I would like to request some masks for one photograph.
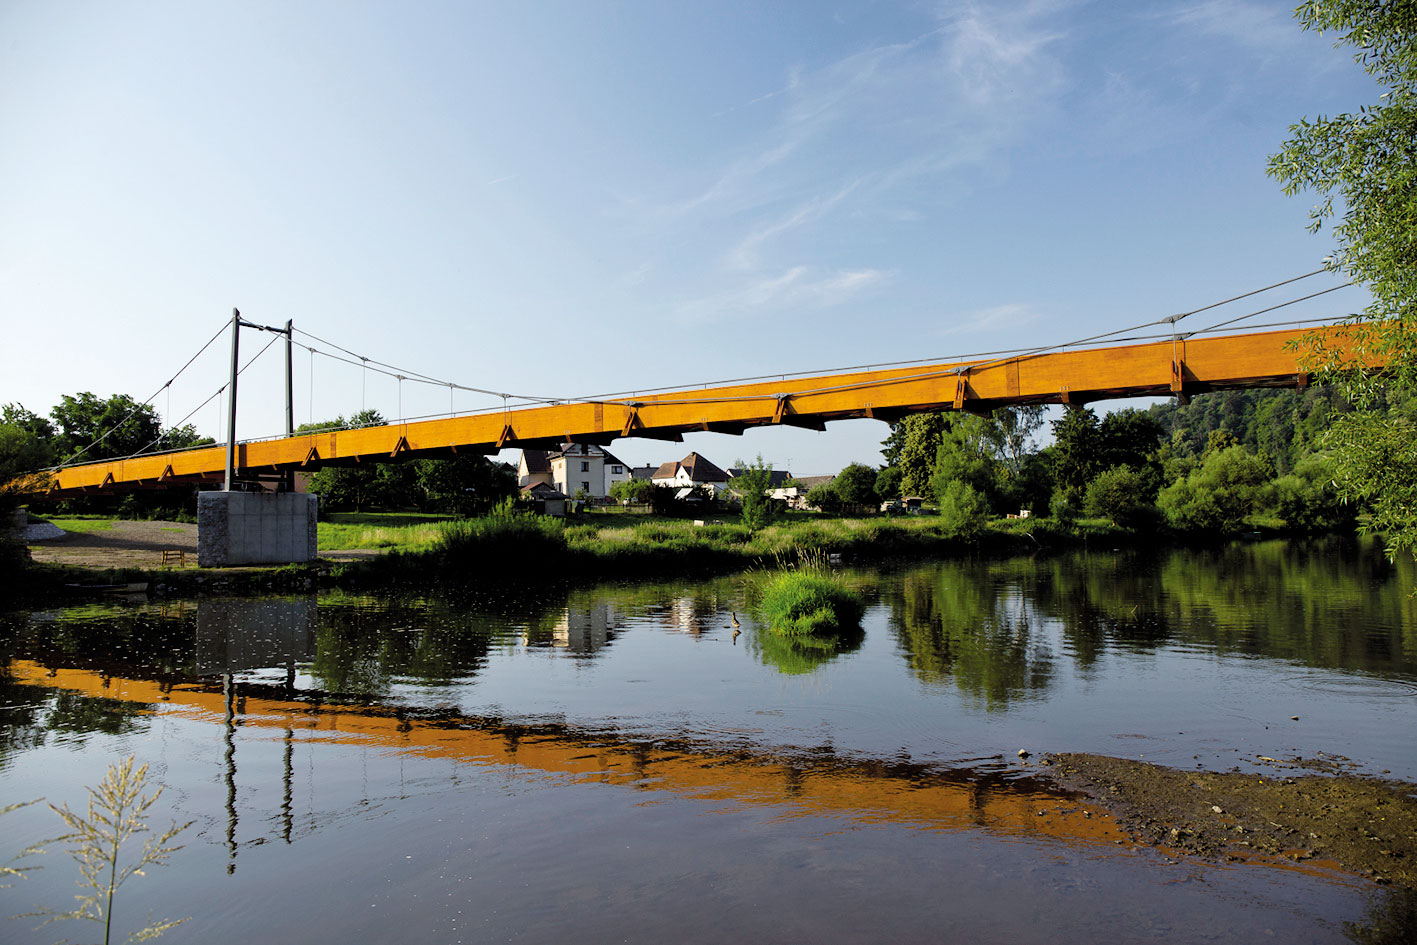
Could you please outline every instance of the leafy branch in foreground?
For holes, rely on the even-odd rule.
[[[67,851],[80,867],[79,887],[89,890],[75,895],[78,905],[70,911],[41,910],[30,915],[46,916],[44,924],[65,919],[84,919],[103,923],[105,945],[111,940],[113,900],[117,890],[129,877],[144,875],[144,867],[164,865],[171,854],[182,848],[170,842],[191,823],[170,825],[165,831],[147,837],[140,854],[131,862],[120,864],[120,851],[126,841],[138,835],[151,833],[144,817],[163,792],[161,787],[144,797],[148,765],[135,768],[133,757],[111,764],[97,790],[90,788],[87,816],[64,807],[49,805],[64,821],[70,832],[55,841],[72,844]],[[187,919],[152,922],[129,936],[127,941],[148,941]]]
[[[1373,297],[1366,311],[1347,320],[1340,345],[1312,342],[1308,362],[1324,380],[1334,381],[1359,414],[1336,427],[1325,443],[1337,458],[1336,486],[1345,499],[1385,496],[1372,527],[1387,533],[1389,555],[1403,548],[1417,552],[1417,469],[1399,447],[1391,458],[1407,461],[1396,498],[1386,491],[1393,484],[1387,470],[1368,461],[1372,437],[1388,448],[1411,434],[1406,420],[1376,410],[1384,392],[1417,392],[1417,4],[1387,0],[1306,0],[1295,12],[1305,30],[1338,34],[1338,44],[1353,48],[1356,62],[1383,88],[1377,102],[1352,113],[1301,121],[1268,164],[1268,172],[1291,195],[1310,190],[1321,199],[1311,211],[1311,231],[1332,220],[1335,251],[1325,264],[1366,287]]]

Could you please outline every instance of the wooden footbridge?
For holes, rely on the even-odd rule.
[[[358,465],[470,454],[491,454],[508,447],[544,448],[572,441],[604,445],[623,436],[680,441],[685,433],[705,431],[739,435],[751,427],[782,425],[821,430],[828,421],[864,417],[893,422],[913,412],[952,409],[983,413],[998,407],[1035,404],[1080,404],[1107,399],[1193,394],[1224,389],[1307,385],[1300,338],[1319,333],[1326,348],[1344,350],[1342,326],[1201,337],[1176,337],[1142,343],[1022,354],[992,359],[902,366],[807,376],[792,376],[631,396],[580,399],[518,408],[236,443],[233,469],[240,478],[257,479],[334,465]],[[225,445],[71,465],[54,470],[33,482],[31,498],[41,500],[222,481],[226,465]]]

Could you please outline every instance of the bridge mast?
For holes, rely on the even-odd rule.
[[[230,492],[233,486],[235,461],[237,398],[239,332],[241,322],[239,310],[233,307],[232,324],[232,339],[229,390],[228,435],[225,464],[224,491]]]

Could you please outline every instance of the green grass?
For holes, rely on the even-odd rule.
[[[756,614],[773,632],[795,638],[810,638],[821,641],[858,626],[865,606],[861,598],[827,574],[810,569],[785,572],[776,576],[763,588],[756,606]]]
[[[50,517],[45,520],[66,532],[86,534],[111,530],[115,524],[113,519],[57,517]]]

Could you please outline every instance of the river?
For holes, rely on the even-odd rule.
[[[1090,752],[1184,768],[1261,770],[1269,759],[1321,756],[1351,771],[1417,782],[1417,611],[1411,562],[1388,563],[1373,542],[1239,543],[1215,550],[1093,551],[1050,558],[948,561],[841,573],[869,601],[861,631],[832,650],[793,650],[755,626],[743,603],[752,574],[669,584],[458,588],[364,596],[342,592],[264,598],[122,601],[0,615],[0,805],[39,798],[81,809],[110,762],[132,755],[162,790],[149,822],[190,821],[171,860],[127,881],[115,898],[115,931],[126,935],[146,918],[189,918],[164,940],[216,942],[1061,942],[1352,941],[1390,905],[1387,891],[1325,863],[1208,860],[1135,844],[1105,812],[1051,786],[1036,764],[1045,752]],[[77,869],[59,845],[19,862],[40,867],[0,892],[3,914],[71,906]],[[59,829],[59,819],[41,803],[0,815],[0,864]],[[0,940],[18,943],[97,937],[74,921],[33,931],[37,918],[0,919]]]

